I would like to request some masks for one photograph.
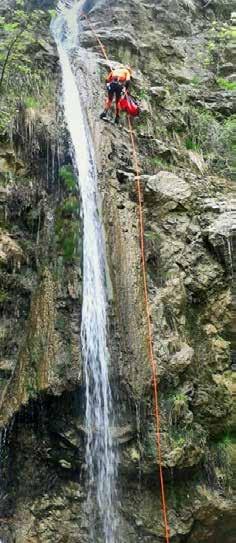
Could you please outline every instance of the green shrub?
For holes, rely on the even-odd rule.
[[[8,293],[2,290],[0,292],[0,305],[7,301],[8,301],[9,297]]]
[[[193,140],[191,137],[187,137],[185,141],[185,145],[188,150],[192,150],[199,151],[200,149],[199,145],[195,142]]]
[[[69,164],[70,165],[65,165],[61,167],[59,171],[59,175],[66,187],[69,191],[73,191],[76,187],[77,183],[76,178],[71,165]]]
[[[202,81],[202,79],[200,77],[196,76],[194,76],[190,82],[190,84],[195,85],[193,86],[197,86],[201,85]]]
[[[232,158],[235,145],[235,137],[236,117],[233,116],[221,123],[212,112],[204,110],[198,110],[193,108],[188,111],[188,134],[186,135],[185,144],[187,149],[201,151],[202,151],[206,160],[218,171],[222,173],[231,175],[233,167],[232,164]]]
[[[227,80],[223,78],[218,78],[217,81],[218,86],[227,90],[232,91],[236,90],[236,82],[232,82]]]
[[[56,224],[55,222],[56,240],[57,244],[59,253],[63,258],[67,262],[72,260],[78,257],[79,251],[79,247],[81,236],[80,230],[79,213],[80,212],[79,205],[78,196],[71,195],[56,209]]]

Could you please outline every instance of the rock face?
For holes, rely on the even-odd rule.
[[[231,477],[235,427],[232,415],[232,394],[235,390],[231,368],[230,345],[233,341],[232,295],[231,290],[234,265],[232,234],[235,230],[231,151],[233,98],[230,86],[231,64],[228,53],[231,42],[230,7],[220,0],[205,3],[198,0],[125,1],[87,2],[84,7],[91,11],[90,18],[112,61],[129,63],[134,67],[133,90],[141,102],[141,114],[134,124],[141,172],[145,229],[145,246],[154,351],[158,369],[162,451],[171,543],[234,543],[234,512]],[[80,203],[70,160],[68,136],[56,94],[51,93],[38,108],[27,107],[27,101],[16,113],[10,136],[2,134],[0,146],[0,312],[1,357],[0,362],[0,423],[8,428],[2,435],[1,461],[0,538],[5,543],[88,543],[89,514],[86,510],[84,399],[80,344],[82,285]],[[160,543],[164,542],[159,483],[157,475],[155,428],[153,422],[151,373],[149,363],[141,265],[134,163],[124,116],[121,129],[98,121],[103,101],[103,84],[108,66],[85,19],[81,24],[81,51],[74,55],[74,68],[80,79],[80,86],[95,145],[106,244],[109,315],[110,377],[116,412],[113,434],[119,453],[119,473],[118,482],[121,543]],[[38,51],[41,65],[60,89],[60,73],[55,50],[47,29],[43,29],[48,38]],[[47,0],[42,8],[53,8],[55,3]],[[102,542],[98,526],[98,543]]]

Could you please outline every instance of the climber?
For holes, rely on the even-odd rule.
[[[130,85],[130,81],[132,73],[130,66],[125,66],[121,65],[120,67],[111,71],[106,79],[106,85],[108,93],[108,98],[107,98],[104,111],[101,113],[100,118],[102,119],[106,119],[107,113],[110,108],[111,108],[114,96],[116,100],[116,110],[115,123],[119,125],[119,114],[120,112],[119,103],[122,93],[124,89],[128,89]]]

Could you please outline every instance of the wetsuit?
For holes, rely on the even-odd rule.
[[[128,88],[130,81],[130,71],[125,68],[120,68],[111,71],[106,80],[107,85],[108,97],[106,101],[105,107],[105,111],[101,115],[102,118],[106,116],[106,112],[111,108],[114,97],[116,101],[116,120],[120,119],[119,118],[119,103],[124,86]]]

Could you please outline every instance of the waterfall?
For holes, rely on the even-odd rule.
[[[88,496],[86,505],[90,520],[90,537],[92,543],[96,543],[100,540],[98,535],[95,516],[98,512],[101,525],[101,530],[104,543],[118,543],[115,504],[116,456],[112,447],[111,424],[112,403],[108,372],[109,353],[107,347],[106,298],[104,252],[102,228],[98,210],[97,174],[92,140],[79,91],[80,83],[75,77],[71,60],[71,52],[76,50],[79,55],[77,33],[81,2],[69,4],[61,2],[58,8],[58,14],[52,25],[53,34],[56,39],[62,72],[64,111],[72,143],[72,156],[78,175],[79,188],[82,202],[83,224],[83,290],[82,327],[81,337],[86,391],[86,419],[87,433],[86,462],[88,478]]]

